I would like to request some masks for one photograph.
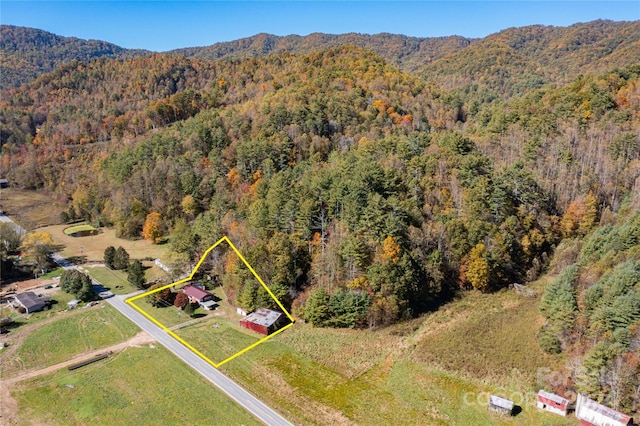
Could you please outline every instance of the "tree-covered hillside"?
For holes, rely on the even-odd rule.
[[[549,352],[565,351],[575,362],[575,386],[597,397],[612,384],[601,381],[595,369],[627,368],[631,383],[637,383],[638,365],[637,264],[637,212],[640,207],[640,59],[636,54],[639,24],[601,21],[564,28],[540,27],[506,30],[439,58],[419,73],[409,74],[381,55],[353,45],[295,53],[287,51],[247,58],[233,57],[213,61],[161,54],[129,59],[98,59],[68,63],[16,89],[4,91],[0,110],[1,170],[13,186],[54,192],[69,200],[62,221],[83,218],[97,225],[112,226],[122,238],[141,238],[145,223],[153,217],[155,229],[169,235],[173,268],[186,270],[221,235],[228,235],[284,304],[313,325],[340,327],[381,327],[436,308],[466,288],[492,293],[515,283],[529,283],[547,271],[559,275],[546,291],[540,308],[548,323],[539,334],[540,344]],[[222,251],[204,267],[222,284],[230,301],[249,310],[273,303],[242,265]],[[248,50],[281,42],[266,36],[249,42]],[[618,387],[621,407],[628,407],[630,388]],[[385,36],[390,42],[399,43],[403,37]]]
[[[595,21],[587,23],[577,24],[568,27],[532,26],[508,29],[473,42],[467,48],[452,52],[422,68],[421,75],[440,87],[453,90],[463,99],[484,102],[497,98],[507,98],[522,94],[547,84],[565,84],[581,74],[599,74],[617,67],[623,67],[640,61],[640,21],[626,22]]]
[[[408,72],[416,71],[428,64],[446,55],[463,49],[475,40],[457,36],[423,38],[384,33],[372,35],[353,33],[336,35],[332,34],[314,33],[307,36],[290,35],[286,36],[278,36],[262,33],[254,36],[229,42],[217,43],[211,46],[182,48],[169,52],[205,60],[215,60],[223,58],[238,58],[245,59],[287,52],[298,54],[324,50],[346,45],[356,46],[373,52],[384,58],[388,63]]]
[[[31,80],[44,73],[52,71],[59,66],[74,60],[87,61],[93,58],[103,57],[112,58],[127,58],[149,54],[149,51],[126,49],[104,41],[92,40],[84,40],[73,37],[64,37],[36,29],[6,25],[0,25],[0,90],[16,87]]]

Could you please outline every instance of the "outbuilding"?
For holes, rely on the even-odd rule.
[[[576,405],[576,410],[575,414],[578,419],[581,420],[581,425],[592,426],[628,426],[632,424],[632,417],[628,415],[619,412],[597,402],[581,394],[578,394]]]
[[[264,335],[268,335],[278,330],[283,324],[285,317],[283,313],[264,308],[260,308],[245,317],[240,321],[240,325],[245,328],[255,331]]]
[[[537,397],[537,407],[543,410],[549,411],[559,415],[566,416],[569,402],[568,400],[556,394],[548,392],[543,390],[539,390]]]
[[[512,415],[513,411],[514,405],[513,401],[508,400],[504,398],[494,395],[490,395],[488,409],[497,413],[505,415]]]
[[[16,294],[14,298],[18,305],[22,306],[26,311],[27,315],[34,312],[41,311],[46,306],[50,303],[51,299],[45,296],[44,297],[38,296],[34,293],[30,291]]]

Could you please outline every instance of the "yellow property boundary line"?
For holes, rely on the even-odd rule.
[[[294,319],[272,292],[249,263],[233,244],[226,235],[206,250],[188,277],[178,281],[141,294],[126,299],[125,302],[131,306],[182,344],[213,366],[217,368],[253,348],[277,335],[290,327],[294,325]],[[282,328],[272,334],[265,337],[218,363],[214,362],[157,320],[144,310],[135,304],[135,301],[170,287],[178,285],[192,280],[195,274],[209,253],[223,242],[226,242],[247,267],[258,281],[268,293],[273,298],[284,314],[288,317],[291,322]]]

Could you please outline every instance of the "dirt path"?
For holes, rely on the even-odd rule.
[[[85,352],[75,356],[67,361],[60,363],[41,369],[24,372],[16,376],[2,380],[0,380],[0,424],[13,424],[12,421],[15,421],[15,416],[18,412],[18,405],[16,400],[11,397],[9,387],[13,384],[29,379],[57,371],[68,366],[94,357],[105,352],[119,352],[129,347],[134,347],[154,342],[155,341],[147,332],[140,332],[135,336],[128,340],[114,345],[96,350]],[[7,354],[3,354],[3,357]]]

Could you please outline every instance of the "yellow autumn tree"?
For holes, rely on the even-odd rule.
[[[566,238],[575,236],[578,234],[585,234],[585,227],[589,225],[585,221],[585,217],[587,217],[587,206],[584,198],[580,197],[572,201],[567,208],[560,222],[560,227],[562,235]],[[592,221],[595,221],[595,212],[591,212],[593,217]],[[595,208],[595,201],[592,204],[592,209]]]
[[[401,250],[400,247],[394,238],[388,235],[383,242],[382,248],[382,252],[381,256],[382,260],[390,262],[394,264],[398,262]]]
[[[485,259],[486,252],[486,248],[484,244],[478,243],[471,251],[469,255],[469,260],[466,271],[466,279],[476,290],[484,291],[488,288],[489,284],[490,268],[488,263]]]
[[[162,218],[160,213],[156,212],[152,212],[147,215],[146,218],[142,233],[143,238],[157,245],[161,240],[162,236]]]
[[[54,241],[52,235],[47,232],[33,232],[23,236],[20,248],[23,256],[32,260],[38,269],[47,269],[51,261],[50,257],[54,250]]]
[[[188,194],[182,199],[181,204],[182,209],[185,214],[195,216],[198,211],[198,205],[196,201],[192,195]]]

